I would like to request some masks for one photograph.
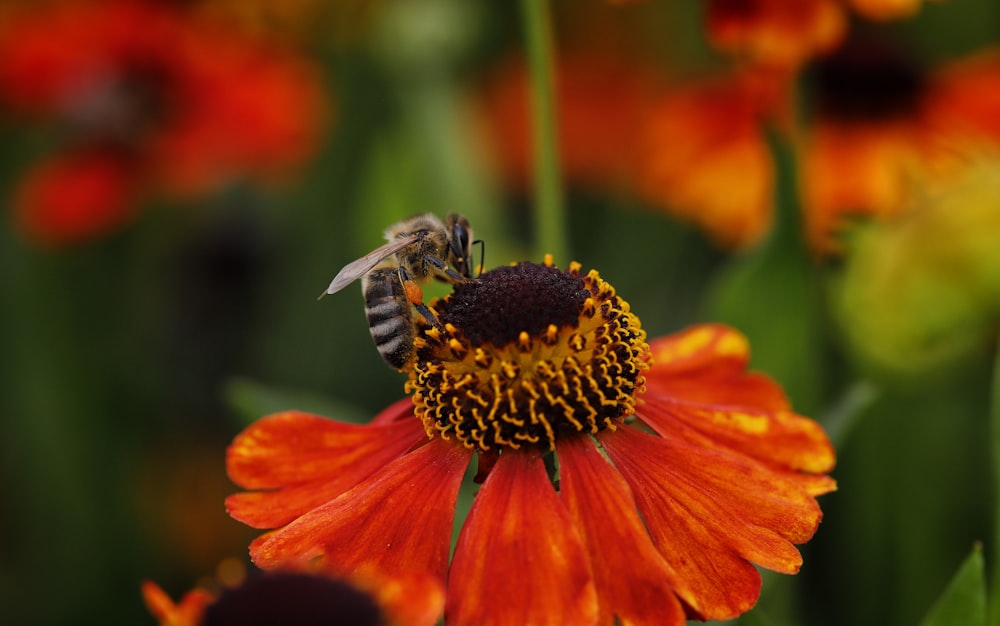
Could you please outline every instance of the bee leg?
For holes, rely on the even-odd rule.
[[[452,282],[459,282],[467,279],[468,278],[451,269],[444,261],[437,257],[432,255],[427,255],[424,257],[425,262],[429,263],[441,273],[445,275]]]
[[[408,270],[400,266],[399,271],[399,276],[403,285],[407,298],[411,305],[415,307],[419,314],[425,318],[428,322],[440,330],[444,330],[437,317],[423,301],[423,293],[421,287],[417,284]]]

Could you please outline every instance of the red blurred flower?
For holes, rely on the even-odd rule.
[[[177,194],[204,194],[236,177],[274,178],[296,168],[314,151],[325,114],[324,97],[316,68],[284,49],[230,32],[186,12],[178,5],[150,0],[111,0],[103,2],[73,2],[31,3],[9,10],[0,28],[0,100],[20,114],[46,122],[63,132],[69,158],[58,157],[62,179],[70,178],[90,189],[74,207],[72,193],[37,188],[45,177],[38,173],[27,183],[36,189],[21,194],[34,202],[20,204],[21,222],[33,225],[28,234],[43,240],[67,243],[75,239],[95,236],[121,225],[131,214],[140,193],[153,190]],[[73,162],[80,163],[81,172],[66,171]],[[61,217],[72,215],[73,223],[62,223]],[[92,146],[99,146],[100,158],[94,157]],[[113,185],[112,169],[120,174]]]
[[[613,624],[615,616],[626,624],[682,625],[686,619],[729,619],[749,609],[756,601],[762,579],[753,564],[785,573],[798,572],[802,559],[794,546],[811,538],[822,516],[814,496],[833,490],[833,449],[819,425],[792,412],[781,389],[766,376],[746,372],[749,345],[741,335],[724,326],[704,325],[647,344],[637,318],[595,271],[583,275],[577,263],[565,270],[526,263],[487,272],[433,305],[444,329],[421,322],[408,387],[413,397],[390,406],[368,426],[350,425],[295,411],[265,417],[236,437],[226,459],[232,480],[250,491],[231,496],[226,503],[232,516],[256,528],[274,528],[251,544],[251,556],[265,570],[307,561],[339,575],[361,572],[387,577],[428,574],[447,588],[446,624]],[[450,566],[448,557],[456,497],[466,469],[476,455],[483,484],[462,527]],[[546,470],[553,458],[559,467],[556,484]]]
[[[23,233],[36,241],[49,244],[61,244],[93,238],[113,229],[131,218],[134,208],[133,196],[135,183],[129,165],[115,154],[96,150],[80,150],[55,155],[34,166],[21,181],[14,202],[17,223]]]

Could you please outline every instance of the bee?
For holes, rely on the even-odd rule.
[[[472,231],[467,219],[457,214],[448,214],[444,222],[430,213],[411,217],[390,226],[384,232],[387,243],[343,267],[320,297],[338,292],[357,279],[361,279],[367,320],[372,338],[380,355],[393,369],[402,370],[413,357],[416,332],[412,311],[412,307],[431,324],[440,328],[436,315],[424,304],[421,286],[434,279],[452,283],[472,278],[470,262]]]

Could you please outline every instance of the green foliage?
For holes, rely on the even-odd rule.
[[[920,623],[920,626],[986,626],[986,597],[984,579],[984,562],[981,545],[976,545],[969,557],[965,560],[926,616]]]

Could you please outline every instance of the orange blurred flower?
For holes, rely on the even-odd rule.
[[[198,587],[188,592],[176,604],[155,582],[145,581],[141,588],[144,601],[148,609],[162,626],[216,626],[238,624],[245,626],[281,624],[350,624],[354,626],[432,626],[435,620],[428,616],[396,614],[382,602],[379,594],[365,589],[345,580],[314,573],[296,572],[271,572],[252,575],[216,591]],[[406,601],[412,605],[423,604],[423,599],[411,598]]]
[[[806,214],[807,234],[815,249],[828,251],[836,248],[836,234],[848,218],[859,216],[889,217],[902,209],[915,181],[929,179],[943,180],[962,170],[969,163],[969,155],[985,145],[1000,145],[1000,51],[991,50],[927,72],[887,46],[870,42],[851,42],[816,65],[811,93],[815,113],[802,141],[801,187]]]
[[[882,44],[861,44],[853,40],[816,63],[807,75],[803,100],[808,112],[798,136],[799,180],[807,237],[813,250],[824,254],[837,251],[837,234],[850,219],[860,217],[888,217],[903,209],[916,180],[950,178],[964,169],[980,148],[1000,145],[1000,51],[990,50],[927,72]],[[643,199],[695,223],[721,244],[738,248],[754,244],[767,230],[773,214],[774,166],[763,128],[769,122],[781,131],[788,128],[787,89],[771,74],[744,71],[727,77],[704,81],[670,92],[651,106],[641,135],[644,141],[636,171],[636,189]]]
[[[847,18],[839,0],[708,0],[706,10],[708,38],[716,48],[765,64],[795,69],[812,57],[831,49],[839,43],[847,29]]]
[[[707,38],[719,49],[759,63],[780,68],[796,69],[813,58],[828,52],[841,43],[849,28],[849,15],[852,10],[869,19],[886,20],[913,15],[919,10],[922,0],[707,0],[706,11]]]
[[[755,565],[785,573],[797,573],[802,559],[794,545],[809,540],[822,517],[815,497],[832,490],[833,449],[819,425],[792,412],[782,390],[766,376],[746,372],[750,352],[745,338],[727,326],[703,325],[647,344],[638,319],[596,271],[581,273],[578,263],[559,271],[548,258],[545,265],[527,263],[491,270],[433,305],[443,327],[418,323],[417,358],[406,385],[412,396],[387,408],[368,425],[350,425],[293,410],[263,418],[236,437],[227,454],[231,479],[249,491],[231,496],[226,503],[232,516],[256,528],[273,529],[250,544],[253,560],[267,570],[306,560],[336,574],[363,572],[392,580],[405,575],[429,575],[447,589],[444,621],[450,625],[513,623],[598,624],[683,625],[686,619],[728,619],[748,610],[758,598],[761,580]],[[459,486],[474,456],[482,485],[461,531],[449,566],[449,548]],[[548,474],[558,464],[558,482]]]
[[[641,148],[635,170],[635,189],[642,199],[700,227],[715,241],[728,248],[744,248],[757,242],[770,228],[773,213],[774,179],[773,166],[764,134],[765,122],[783,117],[785,84],[766,73],[743,72],[724,77],[704,80],[674,89],[650,104],[643,127]]]
[[[174,602],[158,584],[146,580],[141,586],[142,596],[148,610],[158,621],[161,626],[197,626],[202,623],[206,606],[216,599],[215,594],[206,589],[196,588],[184,594],[179,602]]]
[[[209,21],[196,19],[175,5],[147,0],[112,0],[104,2],[27,3],[8,10],[0,29],[0,100],[18,113],[44,121],[61,132],[69,157],[59,157],[28,176],[18,209],[21,224],[31,225],[26,234],[44,242],[65,243],[92,237],[120,226],[129,218],[140,193],[153,190],[176,194],[204,194],[237,177],[275,179],[297,168],[315,149],[327,108],[316,68],[288,51],[221,29]],[[78,203],[73,193],[43,186],[70,179],[83,192]]]

